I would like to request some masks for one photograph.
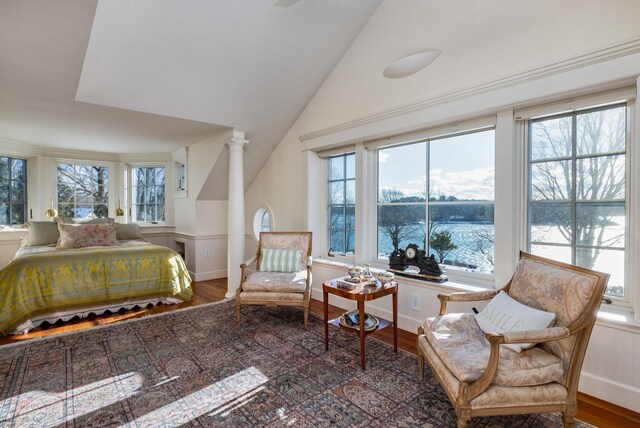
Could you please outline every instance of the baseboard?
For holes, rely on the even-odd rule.
[[[578,419],[592,425],[599,427],[613,427],[617,428],[630,427],[640,427],[640,413],[638,413],[592,396],[579,392],[577,393],[578,406]]]
[[[640,389],[634,386],[618,382],[589,373],[583,370],[580,377],[579,386],[580,392],[595,397],[607,397],[607,400],[615,405],[628,409],[634,412],[640,412]]]
[[[204,272],[196,272],[198,273],[189,272],[193,278],[197,281],[203,281],[215,279],[226,278],[227,276],[227,269],[221,269],[219,270],[210,271]]]

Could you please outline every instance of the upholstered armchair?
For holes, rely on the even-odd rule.
[[[312,242],[312,232],[260,232],[257,254],[241,265],[241,283],[236,293],[236,310],[238,323],[241,321],[241,305],[292,306],[298,306],[304,309],[304,325],[307,326],[311,292]],[[257,267],[251,272],[249,268],[254,263]]]
[[[562,412],[564,427],[573,427],[577,410],[576,397],[580,373],[587,346],[609,275],[546,259],[521,252],[521,257],[511,281],[500,290],[442,295],[438,295],[441,305],[439,316],[427,320],[418,330],[418,375],[423,379],[425,359],[455,408],[459,427],[468,427],[471,417],[481,416],[549,412]],[[493,299],[501,290],[517,301],[529,307],[555,313],[555,323],[550,327],[527,331],[483,332],[480,328],[474,314],[446,314],[447,303]],[[535,345],[518,353],[504,346],[508,344],[522,344]]]

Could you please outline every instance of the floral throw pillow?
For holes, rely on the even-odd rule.
[[[60,237],[57,244],[57,248],[65,249],[74,248],[80,248],[94,246],[110,246],[118,244],[116,232],[118,224],[70,224],[58,223]]]

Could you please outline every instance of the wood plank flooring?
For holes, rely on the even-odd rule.
[[[175,305],[160,305],[148,308],[125,311],[121,311],[115,314],[105,314],[82,319],[74,319],[65,323],[46,324],[23,335],[0,337],[0,351],[3,344],[17,343],[40,337],[61,333],[86,329],[94,326],[109,324],[127,319],[138,318],[151,314],[155,314],[222,300],[226,292],[226,279],[218,279],[193,283],[194,297],[191,301]],[[578,393],[578,419],[599,427],[607,428],[640,427],[640,414],[586,394]],[[398,347],[408,352],[416,354],[416,334],[398,329]],[[392,345],[393,341],[392,329],[389,328],[372,334],[373,337]],[[316,314],[322,316],[323,310],[321,301],[311,300],[311,311]],[[329,318],[338,317],[344,310],[334,306],[329,306]]]

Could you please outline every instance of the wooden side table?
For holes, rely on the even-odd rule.
[[[393,282],[381,285],[359,285],[354,289],[351,290],[338,287],[335,279],[323,283],[323,298],[325,329],[325,351],[328,351],[329,337],[329,324],[331,324],[352,332],[358,333],[360,340],[360,348],[361,366],[364,371],[365,367],[365,337],[369,334],[392,325],[393,327],[394,351],[397,352],[397,294],[398,286],[396,282]],[[359,330],[349,328],[342,326],[339,321],[340,317],[328,320],[328,295],[331,294],[348,299],[357,301],[360,326]],[[392,295],[393,309],[393,321],[389,321],[378,317],[379,323],[376,329],[369,331],[365,331],[364,325],[365,315],[365,302],[373,300],[388,295]]]

